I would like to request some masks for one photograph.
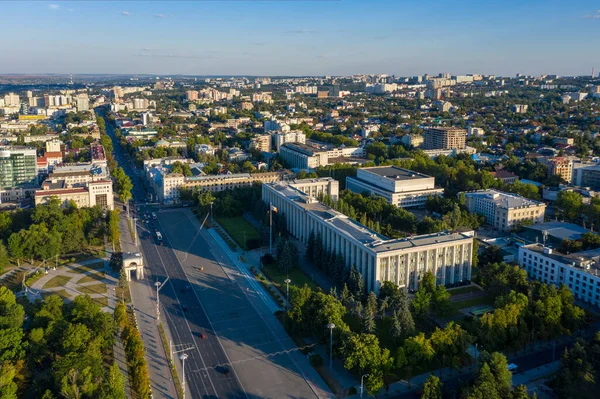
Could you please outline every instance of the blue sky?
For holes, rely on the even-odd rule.
[[[481,73],[511,76],[516,73],[573,75],[589,74],[593,65],[600,72],[600,2],[585,0],[558,1],[552,0],[439,0],[237,1],[53,1],[0,1],[0,24],[3,34],[0,43],[0,73],[126,73],[218,75],[339,75],[385,73],[404,76],[428,73],[449,72],[454,74]]]

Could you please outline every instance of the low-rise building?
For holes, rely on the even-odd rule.
[[[544,220],[546,204],[526,198],[516,194],[508,193],[492,189],[469,192],[465,193],[468,211],[479,214],[484,216],[487,224],[501,230],[509,230],[514,226],[526,220],[532,221],[534,223],[542,223]]]
[[[358,168],[356,177],[346,177],[346,188],[357,193],[361,193],[365,192],[383,197],[391,204],[404,208],[419,207],[424,206],[429,196],[442,195],[444,190],[441,188],[435,188],[435,178],[416,172],[394,166],[382,166],[378,167]]]
[[[518,176],[515,174],[511,172],[504,170],[498,170],[500,171],[495,171],[491,172],[492,176],[497,179],[501,180],[504,183],[509,184],[513,184],[517,179],[518,181]]]
[[[250,147],[251,149],[255,149],[262,152],[270,152],[271,150],[271,136],[267,134],[263,134],[265,135],[258,135],[255,137],[251,139]]]
[[[342,147],[329,149],[325,148],[319,148],[305,144],[295,143],[286,143],[280,147],[280,156],[291,168],[304,169],[313,169],[322,166],[326,166],[333,163],[339,163],[360,164],[366,162],[365,155],[365,149],[361,147]]]
[[[44,204],[48,203],[52,199],[58,199],[63,207],[68,207],[71,201],[79,207],[92,207],[98,205],[105,209],[110,210],[114,210],[114,205],[112,184],[112,180],[100,180],[77,184],[76,185],[68,184],[65,180],[53,179],[48,179],[42,185],[42,189],[35,191],[35,205]]]

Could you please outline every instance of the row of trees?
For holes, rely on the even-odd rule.
[[[598,394],[600,371],[600,332],[596,332],[594,336],[590,341],[586,342],[582,340],[577,342],[571,349],[566,349],[561,360],[560,368],[555,378],[550,384],[557,395],[559,399],[567,399],[574,398],[589,399],[596,398]]]
[[[150,382],[145,355],[145,351],[142,339],[139,332],[136,327],[131,324],[127,315],[127,311],[124,302],[120,301],[116,305],[114,313],[114,319],[124,345],[125,352],[133,390],[139,397],[144,399],[151,398]]]
[[[79,296],[67,305],[58,295],[52,295],[45,299],[29,305],[27,309],[28,323],[24,324],[26,312],[22,305],[18,304],[14,294],[5,287],[0,287],[0,383],[0,398],[32,397],[50,399],[62,397],[77,398],[125,399],[125,383],[117,364],[113,362],[109,367],[105,367],[105,359],[109,358],[115,341],[115,325],[110,314],[102,312],[89,296]]]

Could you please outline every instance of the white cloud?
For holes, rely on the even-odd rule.
[[[155,14],[155,17],[158,18],[167,18],[168,16],[164,14],[162,14],[158,13],[160,14]]]
[[[50,4],[47,6],[51,9],[55,10],[60,8],[60,5],[58,4]]]
[[[123,11],[122,10],[121,15],[126,16],[130,16],[131,14],[131,13],[127,11]]]
[[[589,14],[584,16],[585,19],[600,19],[600,10],[595,10],[597,11],[593,14]]]

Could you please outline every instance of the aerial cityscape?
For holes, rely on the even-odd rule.
[[[323,1],[259,1],[3,2],[0,20],[6,34],[0,54],[0,399],[302,398],[545,399],[597,398],[600,379],[600,60],[592,45],[600,38],[600,11],[592,1],[509,2],[479,3],[327,0]]]

